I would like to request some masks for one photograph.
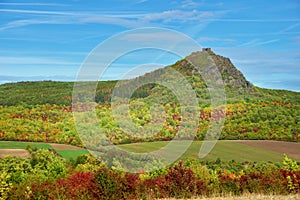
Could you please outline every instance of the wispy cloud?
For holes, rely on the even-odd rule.
[[[14,50],[1,50],[0,48],[0,53],[2,57],[5,55],[18,55],[18,57],[34,57],[37,55],[38,55],[45,58],[49,56],[49,54],[53,55],[55,57],[59,57],[59,56],[63,57],[67,55],[86,56],[87,56],[89,52],[69,51],[62,51],[58,50],[54,51],[50,51],[46,49],[42,50],[34,51]]]
[[[163,12],[155,13],[136,14],[126,15],[93,15],[88,17],[84,17],[80,19],[81,22],[90,23],[106,23],[123,26],[128,27],[136,27],[156,25],[156,23],[162,24],[179,23],[189,22],[198,20],[204,20],[208,18],[216,16],[216,12],[204,11],[199,12],[195,10],[194,11],[172,10],[168,10]]]
[[[220,2],[215,3],[210,1],[200,0],[194,1],[196,0],[185,0],[180,2],[179,3],[181,8],[188,9],[193,9],[203,7],[212,7],[214,8],[219,7],[224,5],[224,3]]]
[[[84,17],[80,19],[79,20],[80,23],[93,23],[106,24],[117,25],[125,27],[134,28],[136,27],[150,25],[145,22],[141,22],[137,20],[131,19],[127,17],[125,19],[124,17],[110,16],[104,15],[106,16],[100,15],[94,15],[96,16]]]
[[[50,3],[15,3],[12,2],[8,3],[0,3],[0,5],[9,6],[69,6],[66,4]]]
[[[135,3],[138,4],[139,4],[147,2],[149,0],[139,0]]]
[[[61,60],[52,58],[32,57],[11,56],[0,56],[0,65],[4,66],[7,65],[39,65],[37,64],[46,65],[79,65],[82,63],[73,62],[69,62],[65,60]]]
[[[289,18],[283,19],[285,18],[277,19],[245,19],[225,18],[209,18],[211,19],[207,19],[207,21],[211,21],[226,22],[241,22],[258,23],[262,23],[279,22],[300,22],[300,18],[293,18],[287,19]]]
[[[300,23],[295,23],[297,24],[293,24],[289,26],[288,27],[281,30],[275,33],[280,34],[281,34],[289,32],[289,31],[294,29],[299,26],[300,26]]]
[[[163,22],[178,21],[184,22],[200,20],[206,21],[204,20],[210,19],[215,17],[221,13],[221,11],[200,11],[194,10],[190,11],[178,10],[170,10],[159,13],[151,13],[146,15],[143,20],[149,21],[153,21],[162,20]]]
[[[197,39],[197,41],[202,42],[221,42],[232,43],[236,42],[236,39],[228,38],[224,38],[208,37],[199,37],[201,38]]]
[[[17,9],[0,9],[0,12],[13,13],[17,13],[34,14],[51,15],[77,15],[77,13],[72,12],[68,12],[52,11],[37,10],[33,10]]]
[[[39,24],[71,24],[78,23],[76,20],[76,19],[71,18],[67,19],[63,17],[56,17],[52,18],[46,17],[47,18],[31,19],[17,20],[9,22],[8,23],[3,25],[0,27],[0,31],[2,31],[8,29],[17,28],[19,27],[32,25]]]
[[[280,39],[275,39],[262,41],[261,39],[253,39],[253,40],[246,42],[240,45],[237,46],[243,47],[247,46],[249,47],[253,47],[257,46],[270,44],[273,43],[280,41]]]
[[[38,10],[16,9],[0,9],[0,12],[6,13],[27,14],[30,16],[35,15],[42,15],[38,18],[18,20],[9,22],[1,27],[0,30],[35,24],[47,24],[86,23],[93,23],[108,24],[117,25],[125,27],[134,28],[144,26],[154,26],[159,24],[162,25],[169,25],[172,23],[177,23],[196,22],[213,21],[212,18],[218,17],[226,11],[200,11],[194,10],[190,11],[182,10],[167,10],[162,12],[152,13],[104,13],[82,12],[55,11],[45,10]],[[49,17],[46,19],[42,17]],[[52,20],[49,19],[50,15]]]
[[[182,2],[181,5],[182,8],[188,8],[193,7],[193,8],[200,5],[198,4],[202,4],[203,1],[199,2],[195,2],[192,0],[186,0]]]
[[[140,33],[126,34],[122,39],[133,42],[145,42],[149,41],[152,43],[156,42],[154,41],[161,42],[161,41],[168,42],[172,42],[174,43],[182,41],[183,39],[187,40],[187,38],[184,38],[178,34],[174,34],[167,32],[156,32],[154,33],[152,32],[148,33]]]

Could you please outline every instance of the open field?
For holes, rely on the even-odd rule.
[[[234,141],[227,141],[219,140],[214,148],[203,160],[215,160],[218,158],[225,161],[235,160],[236,161],[248,161],[263,162],[265,161],[278,162],[282,160],[283,154],[287,154],[290,157],[299,161],[300,159],[300,143],[272,141]],[[85,149],[69,145],[59,144],[55,144],[27,142],[0,141],[0,154],[2,157],[6,155],[14,155],[20,157],[26,157],[28,153],[25,149],[29,145],[33,148],[43,148],[47,149],[54,148],[59,154],[67,159],[71,158],[76,159],[77,157],[89,153]],[[133,144],[119,145],[120,148],[128,151],[141,153],[155,151],[169,143],[161,140],[160,142],[134,143]],[[202,144],[202,141],[194,141],[188,149],[182,156],[181,159],[188,158],[193,158],[197,159],[200,148]],[[178,147],[174,151],[178,150],[180,146],[180,141]]]
[[[6,156],[11,155],[9,156],[14,156],[20,158],[26,158],[30,157],[30,155],[28,151],[24,149],[0,149],[0,158],[4,158]]]
[[[70,158],[76,159],[77,157],[88,153],[88,151],[84,149],[75,146],[62,144],[45,143],[31,142],[24,142],[4,141],[0,141],[0,157],[4,157],[10,155],[22,158],[26,158],[31,156],[30,155],[26,149],[29,145],[31,148],[44,149],[52,149],[56,150],[58,154],[67,159],[72,159]]]
[[[243,144],[238,143],[233,141],[224,141],[220,140],[222,141],[218,141],[214,148],[203,160],[214,160],[218,158],[224,160],[247,161],[254,161],[259,162],[266,161],[270,161],[274,162],[281,161],[283,153],[285,153],[284,148],[277,148],[282,150],[282,152],[269,150],[262,147],[255,147]],[[126,150],[134,152],[148,152],[156,150],[166,145],[169,142],[165,142],[160,142],[140,143],[132,144],[120,145],[120,147]],[[194,158],[198,158],[198,154],[203,141],[194,141],[186,152],[185,152],[181,158],[188,158],[186,157]],[[296,160],[300,154],[299,150],[297,156],[287,154]],[[276,145],[280,146],[281,142]],[[300,145],[298,142],[294,144]],[[284,142],[283,145],[287,145]]]
[[[32,148],[38,148],[38,149],[42,148],[44,149],[48,149],[52,148],[50,144],[46,143],[32,142],[25,142],[9,141],[0,141],[0,149],[26,149],[29,145]]]
[[[56,150],[57,153],[68,160],[71,159],[76,159],[78,157],[89,153],[88,150]]]
[[[254,147],[265,149],[280,153],[285,154],[290,157],[300,160],[300,143],[292,142],[275,141],[267,140],[240,140],[242,141],[236,140],[235,142],[242,144],[248,145]]]
[[[52,145],[50,146],[56,150],[84,150],[84,149],[79,147],[66,144],[60,144],[53,143],[49,144]]]

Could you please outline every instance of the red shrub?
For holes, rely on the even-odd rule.
[[[46,199],[53,200],[57,199],[57,197],[55,183],[47,181],[46,182],[38,183],[40,182],[35,182],[35,183],[31,185],[32,197],[35,199]]]
[[[92,173],[78,172],[65,179],[59,179],[55,182],[51,182],[47,181],[42,183],[36,183],[31,186],[32,196],[36,199],[54,199],[52,200],[59,199],[98,199],[99,192],[97,189],[94,179],[94,175]]]
[[[180,162],[180,163],[176,165],[169,168],[168,172],[165,176],[167,189],[170,193],[170,197],[183,198],[190,197],[202,194],[204,194],[206,190],[206,185],[205,187],[204,182],[196,178],[192,170],[188,168],[184,167],[182,162]]]
[[[89,172],[78,172],[73,175],[67,178],[68,179],[63,179],[57,180],[56,185],[57,188],[60,194],[61,194],[67,198],[76,199],[83,199],[81,198],[95,199],[99,193],[94,178],[94,174]]]
[[[122,181],[122,185],[120,189],[123,191],[123,195],[124,199],[138,199],[139,197],[139,192],[141,185],[141,181],[138,174],[136,174],[126,173],[123,179],[124,180],[119,180]]]
[[[166,198],[170,196],[170,192],[167,190],[165,177],[163,176],[158,177],[149,179],[148,179],[143,182],[143,186],[140,193],[144,195],[143,197],[147,199],[164,198]]]

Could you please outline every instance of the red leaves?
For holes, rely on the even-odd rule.
[[[54,183],[46,181],[40,184],[32,184],[32,190],[33,194],[36,198],[41,197],[49,199],[59,199],[57,198],[64,199],[98,199],[99,191],[94,179],[94,174],[89,172],[77,172],[69,177],[65,179],[59,179]]]

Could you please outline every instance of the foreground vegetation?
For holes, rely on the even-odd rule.
[[[217,197],[205,197],[193,198],[193,200],[296,200],[300,199],[300,194],[282,195],[271,195],[253,194],[244,194],[246,195],[238,196],[229,195]],[[176,200],[173,198],[169,198],[171,199],[164,199],[167,200]]]
[[[151,172],[142,172],[135,174],[119,171],[115,168],[107,168],[104,163],[89,155],[82,156],[75,160],[68,161],[56,155],[53,151],[45,149],[31,150],[31,158],[23,159],[12,157],[7,157],[0,160],[0,198],[3,199],[142,199],[165,198],[188,198],[206,196],[233,195],[256,194],[277,195],[296,194],[300,192],[299,179],[300,181],[300,166],[294,161],[284,156],[283,162],[271,163],[266,163],[240,162],[230,161],[224,162],[219,159],[215,161],[202,161],[190,159],[179,161],[170,166]]]

